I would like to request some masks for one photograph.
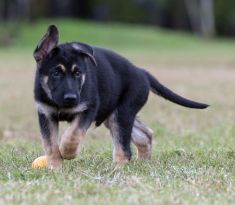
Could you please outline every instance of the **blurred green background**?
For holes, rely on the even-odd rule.
[[[62,18],[85,19],[91,20],[95,22],[117,22],[147,25],[150,25],[154,28],[162,27],[172,30],[179,30],[187,32],[192,32],[201,37],[206,38],[211,38],[217,36],[222,36],[233,37],[235,34],[235,2],[232,0],[221,1],[221,0],[139,0],[120,0],[118,1],[112,0],[30,0],[0,0],[0,21],[3,27],[1,30],[0,41],[0,46],[5,46],[15,44],[20,34],[19,30],[23,25],[25,23],[36,24],[39,19],[46,18]]]

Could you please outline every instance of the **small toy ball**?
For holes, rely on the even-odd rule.
[[[32,166],[33,169],[38,169],[45,168],[47,164],[47,160],[46,156],[41,156],[37,158],[33,161]]]

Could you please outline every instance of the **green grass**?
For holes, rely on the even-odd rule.
[[[149,27],[115,24],[101,24],[71,20],[45,20],[31,25],[24,23],[19,27],[16,43],[8,48],[0,48],[0,88],[1,96],[0,105],[1,109],[0,122],[0,204],[143,204],[235,204],[235,98],[234,94],[235,80],[235,41],[223,39],[216,39],[209,41],[203,41],[192,35],[183,33],[157,29]],[[128,165],[117,165],[112,163],[112,146],[111,139],[103,127],[90,130],[80,154],[77,159],[65,162],[62,170],[53,172],[46,170],[31,170],[31,163],[37,157],[43,154],[37,120],[32,91],[35,66],[32,55],[32,51],[50,23],[54,23],[59,26],[61,33],[61,41],[78,40],[113,49],[128,57],[136,64],[147,69],[166,85],[181,94],[190,98],[207,102],[212,105],[209,109],[201,111],[186,109],[170,103],[158,97],[151,95],[147,104],[140,114],[141,118],[154,130],[153,155],[152,160],[142,162],[135,160],[136,154],[133,146],[133,159]],[[61,133],[67,125],[62,124]]]

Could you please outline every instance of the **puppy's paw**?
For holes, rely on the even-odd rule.
[[[116,163],[121,164],[125,164],[129,162],[131,160],[125,159],[114,159],[113,162]]]
[[[50,157],[46,158],[48,159],[47,162],[47,168],[51,170],[58,170],[62,168],[62,162],[63,162],[62,158],[58,158],[54,159],[56,158],[50,159]]]
[[[147,144],[143,145],[138,145],[137,148],[137,159],[140,160],[147,160],[151,159],[151,144]]]
[[[116,154],[113,159],[113,162],[116,163],[121,164],[125,164],[129,162],[131,160],[129,158],[124,155],[118,155]]]
[[[62,144],[59,148],[61,155],[63,159],[70,160],[76,158],[77,154],[77,145],[71,144]]]

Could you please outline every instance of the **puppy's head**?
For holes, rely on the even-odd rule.
[[[34,57],[37,63],[37,67],[39,75],[41,86],[47,95],[58,107],[63,108],[70,108],[74,107],[79,104],[80,98],[80,94],[83,86],[86,80],[86,76],[87,66],[91,63],[96,67],[96,62],[93,54],[93,50],[91,46],[81,43],[69,43],[58,45],[59,37],[58,29],[53,25],[49,27],[47,32],[39,43],[34,52]]]

